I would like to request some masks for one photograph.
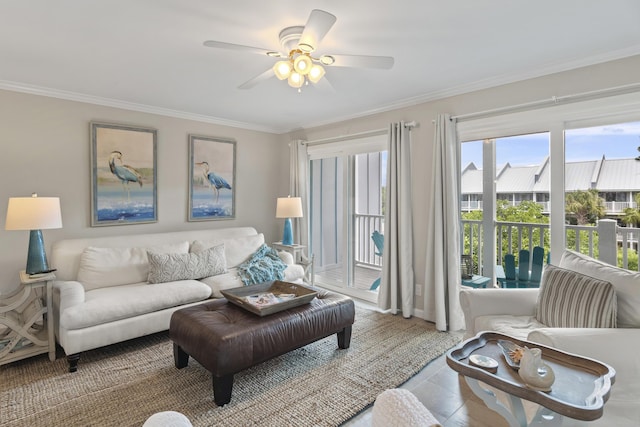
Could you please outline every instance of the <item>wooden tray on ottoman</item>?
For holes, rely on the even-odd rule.
[[[317,295],[316,291],[305,286],[288,282],[277,281],[263,283],[225,290],[220,291],[224,297],[230,302],[260,316],[264,316],[309,303]],[[276,296],[284,294],[290,295],[293,294],[293,298],[265,305],[257,305],[248,301],[247,297],[260,295],[258,294],[270,293]]]

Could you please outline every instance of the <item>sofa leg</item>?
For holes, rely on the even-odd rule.
[[[69,372],[76,372],[78,368],[78,364],[80,357],[80,353],[74,353],[76,354],[67,355],[67,359],[69,366]]]
[[[230,402],[231,398],[234,375],[230,374],[219,377],[212,376],[213,382],[213,386],[214,400],[217,406],[223,406]]]
[[[338,347],[341,349],[345,349],[349,348],[350,344],[352,330],[352,326],[350,325],[346,327],[341,331],[337,333]]]
[[[189,355],[178,345],[174,342],[173,347],[174,359],[175,367],[179,369],[181,369],[188,366]]]

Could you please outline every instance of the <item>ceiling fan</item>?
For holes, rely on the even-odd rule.
[[[210,40],[203,43],[207,47],[254,53],[280,59],[274,66],[257,76],[240,85],[239,89],[249,89],[261,82],[275,76],[281,80],[287,80],[288,84],[300,92],[303,85],[320,82],[325,73],[324,66],[364,68],[389,69],[393,67],[394,58],[385,56],[347,55],[324,54],[318,56],[314,53],[318,48],[319,44],[337,20],[335,16],[323,10],[313,9],[304,26],[295,26],[284,28],[279,34],[280,43],[284,51],[283,52],[255,47]]]

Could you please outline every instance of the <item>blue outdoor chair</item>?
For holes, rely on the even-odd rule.
[[[515,267],[515,256],[512,254],[506,254],[504,260],[505,274],[505,278],[499,278],[502,287],[511,288],[527,288],[525,287],[535,288],[539,287],[541,279],[544,260],[544,249],[541,247],[533,247],[533,256],[531,264],[531,270],[529,270],[530,251],[524,249],[519,251],[518,268]]]
[[[371,237],[377,250],[378,251],[374,251],[375,255],[382,257],[383,253],[384,243],[384,235],[380,234],[377,230],[373,232]],[[370,290],[376,290],[379,286],[382,278],[377,278],[373,283],[370,288]]]

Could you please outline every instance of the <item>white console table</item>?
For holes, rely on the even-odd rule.
[[[304,250],[306,246],[297,244],[289,245],[284,245],[281,241],[272,243],[272,247],[279,251],[285,251],[291,253],[294,259],[294,262],[300,265],[304,268],[305,275],[305,279],[309,284],[314,285],[314,272],[313,267],[314,261],[312,256],[308,261],[305,261]]]
[[[54,273],[49,273],[32,277],[22,271],[20,275],[21,287],[14,293],[0,300],[0,365],[12,362],[43,353],[48,353],[50,361],[55,360],[55,342],[53,324],[49,311],[52,305],[52,282],[55,278]]]

